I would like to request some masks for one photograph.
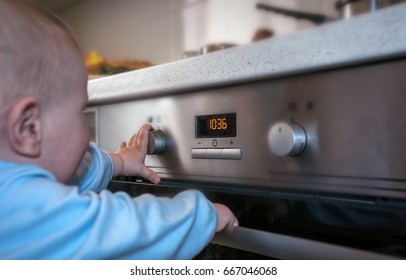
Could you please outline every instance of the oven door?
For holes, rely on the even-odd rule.
[[[259,189],[234,187],[226,185],[200,184],[196,182],[173,181],[165,180],[158,185],[152,185],[139,178],[121,177],[112,181],[109,186],[109,190],[114,192],[123,191],[132,196],[137,196],[144,193],[151,193],[158,196],[172,197],[177,193],[190,188],[200,190],[212,201],[228,205],[236,215],[240,223],[240,227],[229,227],[215,236],[210,244],[198,255],[196,259],[339,259],[393,259],[406,257],[406,238],[404,220],[405,203],[397,201],[385,201],[385,205],[380,201],[373,201],[369,199],[340,197],[340,199],[332,197],[304,199],[302,194],[269,192]]]

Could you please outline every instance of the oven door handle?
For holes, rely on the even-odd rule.
[[[257,230],[241,227],[228,226],[225,230],[215,235],[211,243],[245,251],[277,259],[283,259],[306,260],[304,259],[317,260],[325,259],[334,260],[345,259],[349,260],[362,259],[360,260],[383,259],[396,259],[395,257],[364,250],[337,245],[284,235]]]

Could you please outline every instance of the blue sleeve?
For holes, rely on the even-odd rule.
[[[106,188],[109,182],[112,178],[113,172],[113,163],[111,158],[109,154],[99,149],[95,143],[90,143],[89,147],[80,164],[80,165],[73,176],[68,183],[68,185],[74,185],[79,186],[80,192],[93,191],[97,192],[102,190]]]
[[[97,193],[92,191],[80,192],[78,187],[59,184],[49,173],[37,167],[23,167],[0,171],[0,177],[6,178],[0,185],[0,259],[190,259],[200,252],[214,235],[217,220],[214,206],[198,191],[185,191],[172,198],[160,198],[147,194],[134,198],[122,192],[112,193],[106,190]]]

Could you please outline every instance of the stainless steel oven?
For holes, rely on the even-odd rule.
[[[159,186],[152,185],[141,178],[123,177],[114,178],[110,186],[111,191],[125,191],[134,196],[146,192],[170,196],[182,190],[191,188],[203,191],[211,200],[228,205],[239,218],[240,227],[228,229],[215,237],[212,242],[197,258],[221,259],[268,258],[299,259],[381,259],[406,257],[406,104],[406,48],[390,55],[371,55],[369,59],[354,60],[351,55],[342,63],[327,63],[322,67],[303,67],[275,74],[268,64],[269,75],[253,75],[247,78],[210,82],[213,77],[208,73],[206,83],[197,83],[193,86],[169,87],[171,72],[193,66],[195,73],[206,73],[208,60],[223,59],[225,63],[237,53],[249,55],[256,49],[282,48],[285,42],[298,41],[295,36],[280,40],[275,39],[245,47],[144,70],[93,81],[89,85],[90,100],[88,110],[89,120],[93,118],[94,138],[103,149],[115,150],[119,142],[126,139],[145,122],[150,122],[154,128],[150,133],[150,153],[145,162],[163,178]],[[148,82],[151,76],[162,82],[163,87],[150,90],[132,88],[130,81],[144,80]],[[371,19],[367,18],[343,25],[360,24]],[[372,15],[373,22],[385,16],[385,10],[382,15]],[[340,22],[335,24],[328,28],[340,30]],[[99,90],[113,92],[101,97]],[[318,51],[306,49],[308,56]],[[298,52],[305,47],[301,46],[293,50]],[[400,9],[393,9],[390,13],[398,13]],[[320,49],[324,51],[326,46],[321,43]],[[305,33],[299,36],[314,36]],[[230,63],[226,67],[230,71]]]

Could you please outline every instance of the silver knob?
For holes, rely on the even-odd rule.
[[[307,138],[305,130],[298,124],[280,122],[273,125],[270,130],[268,134],[268,143],[272,152],[276,155],[281,156],[296,156],[302,153],[306,146],[307,142]]]
[[[165,134],[162,130],[157,130],[153,131],[150,131],[148,137],[148,149],[147,154],[151,155],[153,154],[157,155],[161,154],[165,151],[167,146],[167,142]]]

